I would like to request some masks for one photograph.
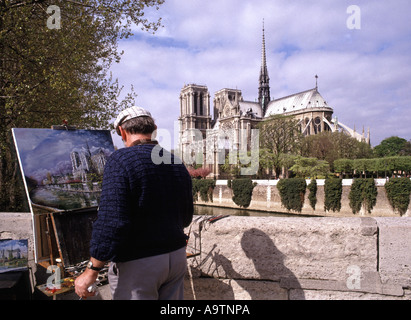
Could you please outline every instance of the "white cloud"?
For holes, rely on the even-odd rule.
[[[261,61],[261,30],[264,17],[267,57],[272,97],[276,98],[315,87],[314,75],[319,74],[319,91],[334,109],[334,114],[344,123],[361,131],[363,126],[371,128],[371,139],[374,146],[388,136],[397,135],[411,140],[409,107],[411,102],[410,78],[411,74],[411,33],[408,20],[411,4],[404,0],[399,0],[394,3],[363,0],[357,4],[361,10],[361,30],[349,30],[345,24],[349,15],[346,10],[352,3],[348,1],[333,2],[324,0],[309,2],[301,0],[288,1],[284,0],[209,0],[167,0],[160,10],[148,12],[148,16],[153,18],[162,17],[164,26],[153,36],[136,29],[135,36],[128,40],[122,41],[119,46],[125,53],[121,63],[112,68],[115,77],[127,87],[132,83],[138,95],[137,104],[150,108],[160,127],[171,130],[179,115],[179,93],[184,83],[195,83],[207,85],[212,99],[215,92],[224,87],[241,88],[245,100],[255,100],[257,96],[259,70]]]

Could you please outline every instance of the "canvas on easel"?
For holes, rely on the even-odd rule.
[[[13,128],[12,132],[23,177],[30,208],[32,213],[36,263],[43,263],[45,268],[49,264],[54,265],[58,258],[65,267],[86,256],[92,221],[96,216],[104,168],[107,158],[115,151],[110,131],[106,130],[63,130],[23,128]]]

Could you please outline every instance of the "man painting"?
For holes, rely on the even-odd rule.
[[[106,262],[110,261],[108,276],[113,299],[170,299],[174,300],[183,298],[183,280],[186,269],[186,236],[183,229],[192,222],[193,212],[192,183],[187,170],[180,160],[174,162],[174,155],[166,155],[171,156],[172,162],[157,164],[152,161],[153,148],[159,144],[151,138],[157,127],[149,112],[139,107],[132,107],[120,112],[114,124],[117,133],[121,136],[126,148],[115,151],[109,158],[105,167],[97,220],[93,223],[92,239],[90,245],[90,261],[84,273],[75,280],[76,293],[82,298],[94,295],[86,289],[95,282],[99,272]],[[161,149],[160,157],[169,152]],[[159,155],[158,148],[155,153]]]

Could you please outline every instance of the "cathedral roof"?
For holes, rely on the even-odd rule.
[[[252,113],[257,117],[261,118],[263,117],[262,113],[262,109],[259,103],[258,102],[244,101],[240,101],[239,103],[242,114],[246,114],[251,108],[251,113]]]
[[[265,116],[268,117],[273,115],[286,114],[292,112],[305,111],[309,108],[331,108],[324,99],[318,91],[318,87],[308,90],[271,101],[269,102]]]

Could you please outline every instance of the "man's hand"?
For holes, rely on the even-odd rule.
[[[95,292],[89,292],[88,289],[96,280],[98,276],[98,272],[87,268],[75,281],[75,291],[78,296],[83,299],[95,295]]]

